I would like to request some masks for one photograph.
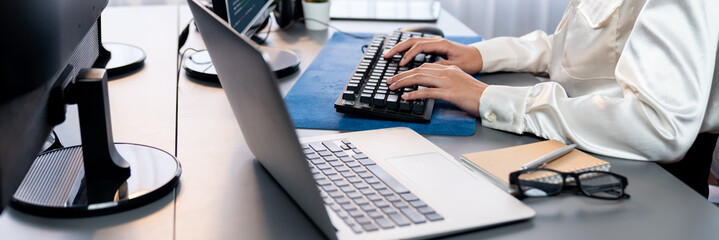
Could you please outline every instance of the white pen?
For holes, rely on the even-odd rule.
[[[520,169],[520,170],[524,170],[530,168],[535,168],[541,166],[550,162],[570,152],[575,148],[576,148],[576,144],[571,144],[551,152],[550,153],[543,156],[523,165]]]

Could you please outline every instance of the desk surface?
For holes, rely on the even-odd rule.
[[[140,46],[147,52],[148,61],[144,69],[136,74],[110,82],[111,107],[116,141],[135,142],[157,146],[171,153],[175,151],[175,90],[177,90],[178,106],[177,156],[184,168],[177,191],[153,204],[123,213],[86,219],[62,220],[29,216],[9,208],[0,216],[0,232],[11,239],[129,239],[268,239],[318,239],[323,236],[254,158],[247,147],[222,89],[190,80],[182,73],[177,83],[175,78],[177,33],[191,17],[186,5],[121,8],[108,8],[103,16],[104,25],[112,24],[119,31],[104,27],[106,40],[127,42]],[[541,199],[528,199],[524,201],[538,213],[532,220],[451,236],[468,239],[487,238],[506,239],[531,238],[574,239],[578,238],[605,239],[610,238],[711,239],[719,225],[719,208],[711,204],[655,164],[600,157],[611,162],[613,171],[627,176],[630,183],[627,190],[633,197],[626,201],[603,201],[570,195]],[[463,153],[494,149],[539,141],[536,137],[515,135],[478,126],[476,135],[465,137],[443,136],[425,136],[430,140],[457,158]],[[275,25],[268,41],[270,45],[292,50],[302,58],[301,69],[305,70],[334,31],[322,32],[306,31],[301,23],[288,29],[279,31]],[[387,32],[410,23],[333,21],[338,28],[358,32]],[[438,24],[448,35],[470,35],[474,33],[446,12],[442,12]],[[75,118],[70,119],[57,129],[62,141],[68,145],[79,143]],[[286,94],[299,77],[299,73],[277,80],[282,93]],[[203,46],[198,32],[192,31],[187,46],[198,48]],[[307,136],[336,133],[332,131],[298,129],[299,136]]]

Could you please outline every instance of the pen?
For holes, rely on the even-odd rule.
[[[572,151],[576,146],[576,144],[571,144],[551,152],[550,153],[543,156],[523,165],[520,169],[520,170],[524,170],[530,168],[535,168],[541,166],[550,162]]]

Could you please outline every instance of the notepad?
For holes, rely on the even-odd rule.
[[[522,165],[567,145],[554,140],[546,140],[546,141],[489,151],[470,153],[461,155],[462,163],[472,169],[485,175],[495,184],[506,191],[511,192],[515,191],[509,186],[509,174],[520,169]],[[611,167],[610,163],[602,160],[576,149],[567,154],[545,165],[544,168],[552,169],[563,172],[577,172],[589,170],[608,171]]]

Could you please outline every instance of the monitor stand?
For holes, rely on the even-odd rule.
[[[148,204],[172,192],[178,183],[181,170],[179,162],[170,154],[157,148],[131,143],[113,143],[108,102],[107,75],[104,69],[81,70],[76,81],[69,86],[62,101],[78,104],[82,145],[57,149],[42,153],[36,158],[12,199],[11,206],[15,209],[35,215],[60,218],[94,216],[120,212]]]
[[[144,62],[146,58],[146,54],[141,48],[131,45],[122,43],[102,42],[102,34],[100,34],[99,42],[101,43],[98,49],[99,55],[94,64],[93,67],[106,69],[109,78],[113,78],[127,74],[130,74],[144,66]],[[102,28],[101,17],[97,21],[98,28],[98,32],[102,33]]]
[[[108,77],[112,78],[121,75],[130,73],[142,67],[146,58],[146,55],[144,51],[138,47],[132,45],[121,43],[104,42],[102,45],[110,54],[110,58],[105,67],[107,70]]]
[[[290,75],[299,70],[300,59],[297,55],[290,51],[278,48],[264,46],[260,46],[260,51],[267,54],[268,58],[268,64],[278,79]],[[202,50],[193,54],[192,54],[185,59],[183,66],[187,74],[191,77],[200,80],[213,83],[219,83],[219,78],[207,50]]]

